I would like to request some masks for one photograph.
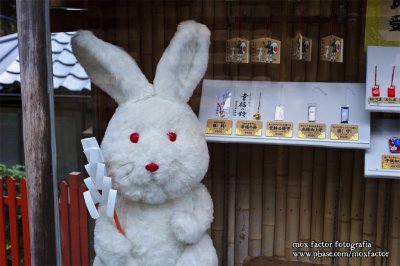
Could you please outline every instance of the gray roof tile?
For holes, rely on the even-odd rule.
[[[80,91],[84,89],[89,90],[91,89],[90,81],[86,73],[73,54],[70,42],[75,32],[62,32],[60,33],[51,33],[53,70],[53,85],[55,89],[62,87],[72,91]],[[2,88],[20,81],[20,70],[18,54],[18,38],[17,34],[13,34],[1,37],[0,38],[0,92]]]

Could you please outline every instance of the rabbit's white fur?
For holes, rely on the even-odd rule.
[[[218,264],[216,253],[211,240],[207,233],[213,218],[213,204],[207,189],[200,183],[207,170],[209,158],[206,142],[197,118],[187,103],[197,85],[207,69],[210,32],[205,26],[188,20],[178,26],[178,30],[162,57],[157,67],[154,85],[149,83],[132,58],[121,49],[100,40],[88,31],[78,32],[72,42],[74,53],[87,72],[92,81],[120,103],[107,128],[101,147],[106,162],[108,174],[113,177],[113,184],[120,192],[116,209],[126,236],[118,232],[113,219],[103,215],[97,220],[95,230],[95,246],[96,254],[95,265],[109,265],[166,266],[170,265],[189,266],[213,266]],[[150,163],[156,163],[160,168],[152,173],[144,168]],[[139,134],[139,140],[136,144],[130,141],[130,135],[135,132]],[[168,132],[175,132],[178,138],[173,143],[168,136]]]

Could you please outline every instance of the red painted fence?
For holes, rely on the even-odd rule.
[[[82,181],[81,175],[77,171],[69,174],[69,184],[64,181],[59,184],[59,201],[61,225],[62,257],[63,265],[89,265],[88,218],[84,200],[82,195],[86,188]],[[11,257],[12,265],[19,265],[23,255],[24,265],[30,265],[30,251],[29,230],[26,179],[22,179],[19,184],[20,196],[17,196],[16,181],[12,178],[8,178],[6,182],[0,176],[0,217],[0,265],[7,265],[7,242],[11,244]],[[18,215],[22,216],[22,227],[18,223]],[[20,254],[20,244],[22,244],[24,254]],[[6,233],[6,224],[9,224],[9,229]],[[4,192],[4,183],[6,183],[7,190]],[[6,217],[6,209],[8,209],[8,216]]]

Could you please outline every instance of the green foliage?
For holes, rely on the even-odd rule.
[[[12,168],[7,168],[4,164],[0,164],[0,176],[5,180],[12,176],[16,180],[17,196],[20,196],[20,191],[19,187],[21,179],[25,178],[25,167],[21,165],[17,165],[10,167]],[[5,220],[6,242],[6,247],[7,265],[12,265],[11,249],[10,234],[10,229],[9,220],[7,219]],[[17,208],[17,221],[19,230],[18,231],[19,253],[21,256],[23,253],[23,242],[22,229],[21,231],[22,225],[22,215],[21,208]],[[22,255],[18,264],[23,265],[24,260]],[[5,216],[8,217],[8,207],[5,207]],[[6,183],[4,183],[3,191],[6,192],[7,188]]]
[[[0,176],[1,176],[5,179],[6,179],[11,176],[14,177],[15,180],[18,181],[24,178],[25,176],[25,167],[22,165],[15,165],[10,168],[7,168],[4,164],[0,164]]]

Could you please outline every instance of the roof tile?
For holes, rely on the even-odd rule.
[[[51,35],[53,68],[53,85],[55,89],[62,87],[72,91],[80,91],[84,89],[90,90],[91,88],[88,76],[75,57],[72,52],[70,41],[75,32],[62,32],[60,33],[52,33]],[[16,82],[20,82],[20,69],[18,55],[18,41],[17,34],[13,34],[0,37],[0,85],[0,91],[8,85],[14,84]]]

